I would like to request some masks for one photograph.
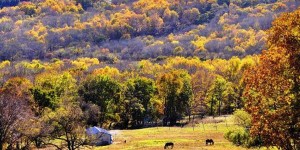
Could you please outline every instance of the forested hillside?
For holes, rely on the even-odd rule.
[[[257,146],[278,147],[279,149],[296,150],[300,149],[300,71],[299,67],[300,29],[300,1],[294,0],[110,0],[0,0],[0,149],[30,149],[48,146],[57,148],[73,150],[87,144],[85,129],[90,126],[98,126],[108,129],[133,129],[159,125],[166,126],[178,126],[185,117],[189,123],[194,117],[219,116],[233,113],[240,130],[228,130],[225,137],[236,145],[248,147]]]
[[[230,58],[234,56],[243,57],[250,54],[257,54],[266,48],[266,29],[270,28],[272,20],[276,18],[281,12],[292,11],[297,8],[299,2],[294,0],[222,0],[138,0],[114,1],[104,0],[33,0],[29,1],[9,0],[2,0],[0,4],[3,8],[0,11],[0,60],[12,60],[35,59],[50,60],[54,58],[65,59],[73,59],[79,57],[93,57],[113,64],[119,60],[138,60],[152,58],[157,58],[161,59],[167,56],[196,56],[204,60],[214,58]],[[7,7],[15,4],[19,4],[14,7]]]

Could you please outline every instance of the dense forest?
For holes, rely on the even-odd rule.
[[[213,0],[141,0],[137,1],[133,0],[114,1],[104,0],[35,0],[19,2],[19,0],[1,0],[0,7],[19,4],[15,7],[5,7],[0,10],[0,31],[1,35],[0,44],[0,60],[11,60],[11,61],[40,59],[45,60],[50,60],[54,58],[63,59],[73,59],[79,57],[92,57],[112,64],[120,60],[138,60],[152,58],[162,59],[169,56],[182,56],[187,57],[196,56],[203,60],[217,58],[229,59],[233,56],[244,57],[248,55],[260,53],[262,49],[266,49],[266,29],[270,28],[272,20],[283,12],[295,10],[300,2],[295,0]]]
[[[76,149],[87,143],[84,137],[86,126],[98,126],[109,129],[131,129],[159,125],[176,126],[183,117],[191,118],[195,116],[219,116],[225,114],[233,114],[241,118],[241,124],[245,129],[242,133],[228,132],[225,136],[235,144],[246,146],[274,146],[287,150],[300,148],[300,51],[300,18],[299,1],[291,0],[120,0],[0,0],[0,149],[27,149],[49,145],[58,148]],[[236,137],[244,139],[235,143]],[[61,140],[61,144],[54,143],[55,140]]]

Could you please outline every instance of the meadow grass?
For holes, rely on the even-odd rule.
[[[228,130],[232,130],[242,128],[236,125],[235,126],[232,116],[227,117],[219,117],[213,118],[209,117],[202,120],[199,119],[183,127],[155,127],[139,129],[129,130],[111,130],[114,140],[113,144],[106,146],[89,147],[85,146],[80,148],[82,150],[141,150],[159,150],[164,149],[164,144],[167,142],[174,142],[174,150],[247,150],[257,150],[255,149],[264,150],[278,150],[275,148],[251,148],[251,149],[239,146],[234,145],[223,137]],[[205,142],[206,139],[213,139],[215,143],[214,145],[206,145]],[[55,150],[54,146],[49,146],[43,150]],[[56,140],[57,144],[59,144],[60,140]],[[126,143],[124,142],[126,139]]]
[[[183,150],[239,150],[248,149],[243,147],[233,145],[233,144],[224,138],[224,133],[231,129],[236,129],[241,127],[234,125],[231,117],[226,117],[226,120],[221,118],[223,121],[218,123],[214,120],[221,119],[219,118],[203,121],[199,121],[193,125],[192,123],[187,126],[182,127],[156,127],[140,129],[132,130],[123,130],[113,131],[114,143],[111,145],[99,147],[94,147],[91,149],[100,150],[110,149],[123,150],[152,150],[163,149],[164,144],[167,142],[174,142],[174,149]],[[206,146],[205,141],[207,139],[213,139],[216,144]],[[126,139],[126,143],[124,142]]]

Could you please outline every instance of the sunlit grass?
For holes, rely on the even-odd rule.
[[[163,149],[166,142],[174,142],[174,149],[181,150],[243,150],[250,149],[243,147],[234,145],[230,142],[224,138],[224,134],[229,130],[239,129],[240,127],[234,124],[232,117],[219,117],[214,119],[210,118],[203,120],[196,120],[194,124],[190,124],[181,128],[182,127],[156,127],[140,129],[130,130],[114,130],[110,132],[113,134],[114,142],[112,145],[105,146],[91,147],[83,147],[79,149],[105,150],[107,149],[114,150],[154,150]],[[206,145],[205,142],[206,139],[213,139],[215,143],[214,145]],[[253,150],[257,149],[262,150],[278,150],[275,148],[252,148]],[[223,121],[222,122],[216,123],[218,119]],[[126,143],[124,142],[126,139]]]
[[[224,133],[229,130],[239,128],[238,126],[234,125],[232,119],[227,117],[223,122],[219,123],[204,123],[198,122],[194,125],[189,125],[182,128],[180,127],[155,127],[142,129],[130,130],[125,130],[117,131],[117,134],[113,134],[115,140],[113,144],[108,146],[98,147],[93,148],[97,150],[111,149],[132,150],[137,149],[150,150],[163,149],[164,144],[167,142],[174,142],[174,149],[189,150],[195,149],[220,150],[235,150],[246,149],[248,148],[239,147],[234,145],[230,142],[224,138]],[[205,146],[205,140],[209,138],[215,140],[215,145],[211,146]],[[123,142],[126,140],[126,143]]]

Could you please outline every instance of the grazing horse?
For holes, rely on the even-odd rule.
[[[211,139],[207,139],[206,141],[206,145],[211,144],[209,145],[214,145],[214,141]]]
[[[174,143],[172,142],[168,142],[166,143],[165,144],[164,149],[166,149],[170,147],[171,147],[172,150],[174,146]]]

